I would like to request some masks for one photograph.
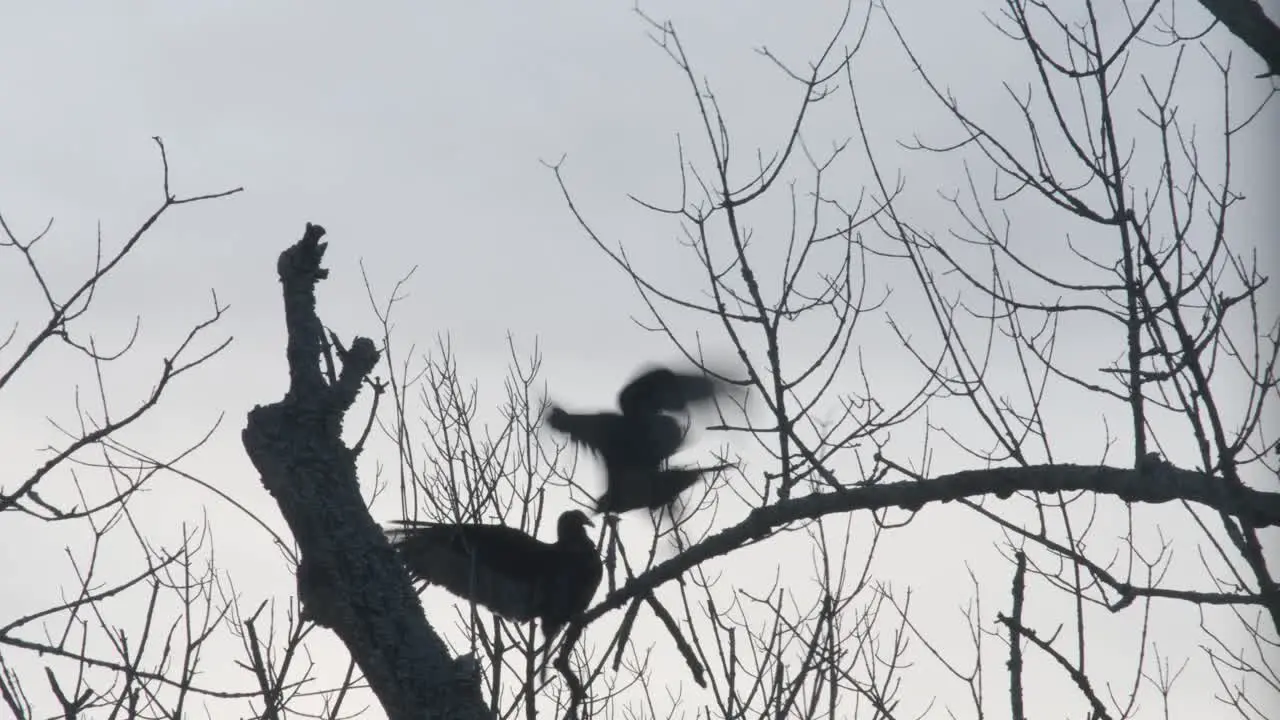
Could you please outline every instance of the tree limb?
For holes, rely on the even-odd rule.
[[[1273,76],[1280,75],[1280,27],[1267,16],[1261,4],[1255,0],[1199,0],[1200,4],[1233,34],[1259,55],[1268,66],[1268,71],[1263,76],[1269,75]]]
[[[1280,494],[1263,492],[1244,487],[1232,487],[1209,474],[1177,468],[1166,462],[1149,462],[1139,469],[1084,465],[1051,465],[968,470],[932,478],[850,488],[839,492],[816,493],[758,508],[749,513],[746,519],[690,547],[683,553],[634,578],[583,616],[583,625],[676,577],[692,567],[768,537],[775,529],[793,522],[844,512],[899,507],[913,511],[935,502],[943,503],[984,494],[1006,499],[1016,492],[1048,493],[1078,491],[1114,496],[1127,502],[1158,504],[1174,501],[1196,502],[1230,516],[1251,527],[1280,526]]]
[[[359,336],[338,356],[343,365],[334,382],[327,382],[319,367],[325,332],[316,311],[315,285],[329,274],[320,264],[327,245],[319,242],[325,230],[308,222],[303,238],[282,253],[277,266],[284,294],[290,388],[281,402],[253,408],[241,437],[247,453],[261,475],[262,483],[275,499],[300,548],[298,592],[306,616],[333,630],[345,643],[391,720],[430,718],[490,718],[474,675],[458,674],[444,643],[427,623],[406,571],[364,505],[355,471],[355,456],[341,441],[342,418],[356,398],[362,382],[380,358],[371,340]]]

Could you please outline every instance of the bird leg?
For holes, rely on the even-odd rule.
[[[539,672],[543,684],[547,682],[547,668],[551,661],[552,637],[546,637],[539,652],[542,656],[541,666]]]

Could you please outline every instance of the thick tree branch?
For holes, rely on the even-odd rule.
[[[1267,75],[1280,75],[1280,27],[1267,16],[1261,4],[1255,0],[1199,0],[1202,6],[1209,12],[1233,34],[1258,54],[1268,66]]]
[[[688,548],[685,552],[636,577],[583,615],[583,625],[676,577],[696,565],[767,538],[776,529],[790,523],[845,512],[899,507],[914,511],[934,502],[944,503],[968,497],[990,495],[1005,499],[1017,492],[1048,493],[1078,491],[1114,496],[1128,502],[1159,504],[1174,501],[1195,502],[1231,516],[1250,527],[1280,526],[1280,494],[1263,492],[1244,487],[1231,487],[1212,475],[1178,468],[1166,462],[1145,462],[1141,470],[1102,466],[1056,465],[968,470],[934,478],[858,487],[835,493],[816,493],[752,510],[744,520]]]
[[[356,397],[362,381],[378,362],[379,353],[370,339],[357,337],[339,356],[343,366],[334,383],[327,382],[319,367],[324,344],[323,326],[316,312],[315,285],[328,274],[321,264],[326,245],[320,241],[325,229],[309,223],[302,239],[281,254],[278,264],[285,305],[290,388],[282,401],[252,409],[241,439],[265,486],[277,502],[299,546],[298,591],[306,615],[342,638],[391,720],[430,718],[489,718],[475,674],[458,673],[443,642],[428,625],[407,574],[363,503],[355,471],[354,455],[341,441],[341,419]]]

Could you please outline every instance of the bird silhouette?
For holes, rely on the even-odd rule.
[[[618,513],[643,507],[653,510],[666,506],[706,472],[720,468],[662,468],[663,464],[683,445],[688,433],[676,418],[665,413],[685,410],[695,404],[711,400],[727,391],[725,385],[703,374],[679,373],[665,367],[654,367],[633,378],[619,393],[617,402],[621,412],[571,413],[552,405],[547,419],[549,426],[600,457],[605,465],[607,489],[597,501],[596,512]]]
[[[611,476],[607,489],[597,500],[597,513],[618,514],[641,508],[655,510],[672,505],[684,491],[702,479],[704,475],[722,471],[734,465],[727,463],[723,463],[708,467],[678,467],[644,471],[624,470],[622,475]]]
[[[703,374],[678,373],[664,367],[655,367],[637,376],[619,392],[618,404],[624,415],[637,415],[654,414],[664,411],[680,411],[694,403],[710,400],[726,389],[721,383]]]
[[[476,603],[511,621],[539,620],[548,646],[551,640],[570,619],[587,608],[604,574],[601,559],[585,528],[594,524],[581,510],[569,510],[558,517],[556,543],[545,543],[511,526],[482,524],[446,524],[397,521],[401,526],[386,531],[411,573],[417,578],[443,587],[455,595]]]

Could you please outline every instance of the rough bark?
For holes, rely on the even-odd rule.
[[[325,343],[323,326],[316,312],[315,285],[329,273],[320,266],[327,245],[319,242],[325,230],[308,222],[303,238],[281,254],[277,270],[283,286],[290,381],[288,392],[281,401],[251,410],[241,440],[265,487],[275,499],[298,544],[301,559],[297,574],[298,592],[305,617],[333,631],[344,642],[391,720],[492,718],[480,693],[478,679],[468,663],[455,663],[441,639],[427,623],[419,600],[401,563],[364,504],[355,471],[355,455],[341,440],[342,420],[380,356],[372,341],[358,336],[347,350],[338,348],[339,367],[326,378],[320,365]]]
[[[1202,6],[1224,25],[1226,29],[1242,41],[1262,58],[1267,65],[1267,75],[1280,75],[1280,27],[1266,15],[1261,3],[1254,0],[1199,0]]]

